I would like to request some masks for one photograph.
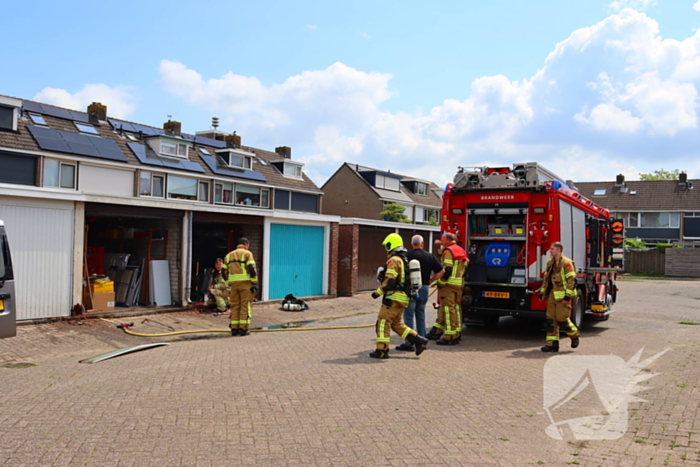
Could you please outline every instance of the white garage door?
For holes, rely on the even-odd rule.
[[[74,227],[74,202],[41,200],[41,202],[4,197],[0,198],[0,218],[4,221],[11,248],[16,290],[17,319],[21,320],[54,317],[70,316],[72,296],[72,274]]]

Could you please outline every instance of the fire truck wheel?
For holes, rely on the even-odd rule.
[[[575,326],[580,329],[582,325],[585,312],[584,307],[584,302],[580,292],[574,299],[572,304],[571,315],[571,319]]]
[[[489,315],[483,317],[483,323],[485,327],[489,328],[493,328],[497,326],[500,318],[500,316],[496,315]]]

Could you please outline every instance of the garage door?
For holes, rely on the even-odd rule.
[[[317,295],[323,294],[324,272],[324,227],[290,225],[280,224],[271,224],[270,231],[270,246],[269,299],[276,299],[283,298],[290,293],[298,297]]]
[[[0,201],[0,217],[4,222],[11,247],[15,279],[17,314],[17,320],[70,316],[72,297],[72,275],[74,224],[74,203],[44,200],[40,204],[29,200],[17,200],[3,197]]]

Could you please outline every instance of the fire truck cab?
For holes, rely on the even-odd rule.
[[[584,197],[554,174],[533,161],[506,167],[460,167],[453,183],[447,186],[443,198],[442,231],[456,233],[460,245],[467,251],[469,260],[462,301],[463,317],[467,324],[495,325],[501,316],[545,319],[546,300],[541,300],[537,292],[542,285],[550,246],[555,240],[564,244],[563,254],[575,262],[577,295],[572,302],[572,321],[579,327],[585,315],[598,320],[607,320],[616,299],[616,274],[622,270],[624,262],[624,225],[620,219],[611,219],[609,211]]]

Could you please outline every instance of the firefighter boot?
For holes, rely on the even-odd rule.
[[[442,333],[438,334],[439,329],[436,327],[434,325],[426,335],[425,337],[429,340],[439,340],[441,334]]]
[[[405,342],[395,347],[397,349],[395,350],[404,351],[415,351],[415,347],[411,345],[408,343]]]
[[[234,336],[238,336],[239,334],[239,329],[237,328],[232,328],[231,331],[231,335]]]
[[[369,354],[370,358],[382,359],[388,359],[389,357],[389,349],[385,349],[379,350],[381,349],[377,349]]]
[[[551,344],[543,346],[541,349],[542,352],[558,352],[559,350],[559,341],[552,341]]]
[[[578,337],[574,338],[571,338],[571,348],[575,348],[574,349],[578,347],[580,342]]]
[[[406,339],[415,347],[415,353],[418,357],[427,347],[428,339],[417,335],[413,335],[409,334]]]

